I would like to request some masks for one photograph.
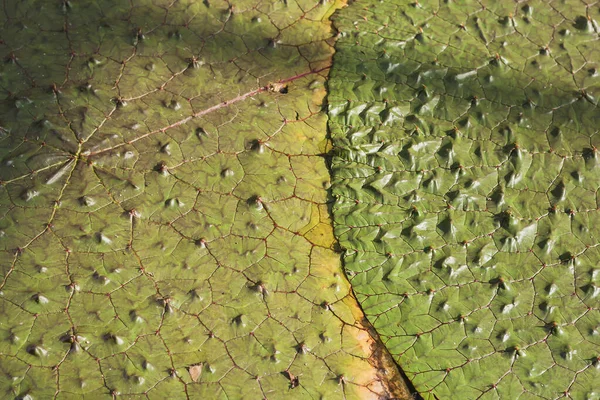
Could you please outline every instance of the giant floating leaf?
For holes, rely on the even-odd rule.
[[[406,390],[373,337],[339,267],[326,202],[329,177],[322,155],[327,151],[325,114],[320,111],[332,48],[328,18],[340,2],[296,1],[144,0],[122,1],[38,1],[5,1],[2,8],[0,158],[1,167],[0,268],[0,397],[21,399],[106,398],[359,398],[406,394]]]
[[[363,310],[417,389],[429,398],[559,398],[591,399],[599,397],[600,313],[600,218],[598,192],[600,187],[599,82],[599,5],[579,0],[549,1],[386,1],[358,0],[334,17],[339,34],[329,85],[329,112],[335,152],[332,164],[335,232],[345,251],[345,267]]]

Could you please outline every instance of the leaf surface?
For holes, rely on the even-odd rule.
[[[333,52],[328,18],[342,3],[310,1],[99,1],[5,2],[3,9],[0,146],[1,179],[0,256],[0,393],[2,398],[198,398],[211,399],[258,398],[373,398],[406,389],[380,371],[385,363],[341,270],[326,202],[329,177],[323,156],[330,147],[326,139],[326,113],[321,112],[325,81]]]
[[[478,1],[379,1],[357,0],[334,16],[339,35],[329,84],[329,125],[334,140],[333,183],[335,233],[345,251],[345,267],[361,306],[386,345],[416,387],[427,398],[594,398],[598,396],[599,310],[598,137],[598,6],[579,1],[482,2]]]

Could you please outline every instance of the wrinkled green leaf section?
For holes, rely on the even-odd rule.
[[[330,128],[334,139],[333,182],[335,233],[345,250],[345,266],[362,308],[395,358],[421,393],[439,398],[558,398],[590,399],[599,397],[600,365],[600,219],[598,191],[600,187],[599,123],[600,53],[598,5],[579,1],[358,1],[336,14],[335,23],[339,33],[329,87]]]
[[[298,1],[66,1],[3,1],[0,82],[0,394],[2,399],[148,398],[200,399],[357,398],[376,397],[386,392],[372,358],[374,342],[362,322],[363,317],[340,268],[339,254],[334,253],[332,229],[326,204],[329,175],[322,156],[326,151],[326,115],[320,110],[332,51],[328,18],[340,2]]]

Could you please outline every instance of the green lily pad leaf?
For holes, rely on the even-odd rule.
[[[560,6],[537,1],[519,3],[463,1],[459,2],[357,0],[333,16],[339,36],[329,82],[328,108],[334,153],[331,161],[334,228],[343,250],[346,271],[360,304],[392,355],[424,398],[596,397],[598,391],[592,388],[600,349],[595,324],[598,314],[597,216],[598,212],[597,145],[598,130],[597,71],[598,36],[597,13],[578,1],[564,1]]]
[[[410,390],[363,314],[344,275],[329,212],[330,177],[325,156],[330,151],[324,106],[325,84],[333,52],[334,35],[329,18],[343,1],[238,1],[208,0],[112,2],[103,0],[47,2],[7,3],[3,9],[2,64],[0,91],[0,322],[0,397],[22,399],[69,398],[322,398],[409,397]],[[383,110],[373,106],[368,113],[374,121]],[[373,183],[374,189],[386,192],[387,182]]]

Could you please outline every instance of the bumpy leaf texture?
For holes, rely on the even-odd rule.
[[[328,18],[341,3],[310,1],[149,1],[38,1],[3,1],[1,37],[0,204],[0,397],[21,399],[80,398],[251,398],[361,398],[404,395],[408,393],[372,336],[341,269],[326,201],[329,175],[322,155],[328,151],[325,114],[321,111],[325,81],[333,52]]]
[[[384,1],[358,0],[334,17],[339,33],[328,96],[331,131],[334,139],[333,182],[335,232],[345,250],[345,267],[363,309],[388,348],[420,392],[430,398],[553,398],[596,399],[600,394],[600,268],[600,219],[598,191],[600,187],[600,112],[598,108],[600,47],[597,3],[582,1]]]

